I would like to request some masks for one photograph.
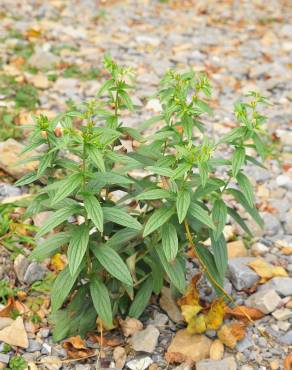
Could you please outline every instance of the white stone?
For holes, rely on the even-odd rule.
[[[153,360],[149,357],[142,357],[140,358],[139,358],[132,360],[127,363],[127,367],[132,370],[144,370],[148,368],[153,362]]]
[[[275,310],[272,314],[276,319],[280,321],[287,320],[292,317],[292,310],[287,308],[283,308]]]

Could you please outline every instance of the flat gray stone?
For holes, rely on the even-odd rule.
[[[288,332],[283,336],[279,338],[280,342],[288,345],[292,345],[292,330],[291,330]]]
[[[147,328],[141,331],[134,333],[130,341],[134,350],[138,352],[143,352],[152,353],[154,350],[157,344],[159,335],[160,334],[158,329],[154,326],[150,324]]]
[[[246,306],[248,306],[256,308],[266,314],[273,312],[281,302],[281,299],[274,289],[269,289],[271,290],[266,290],[257,292],[250,296],[245,302]]]
[[[203,361],[196,362],[196,370],[237,370],[237,366],[234,358],[232,357],[227,357],[225,358],[217,361],[211,360],[201,360]]]
[[[6,354],[4,354],[0,353],[0,363],[8,364],[10,359],[10,355]]]
[[[16,257],[16,258],[14,262],[14,269],[17,277],[20,282],[23,282],[25,274],[29,265],[29,261],[28,260],[24,255],[20,254]]]
[[[20,188],[17,187],[9,184],[4,183],[0,183],[0,200],[2,200],[8,197],[13,197],[20,196],[21,194],[21,192]]]
[[[253,260],[253,258],[247,257],[239,257],[241,258],[236,258],[229,260],[228,265],[227,277],[228,277],[234,287],[238,290],[246,289],[250,288],[259,280],[259,276],[249,267],[246,265]]]
[[[47,271],[47,269],[40,264],[36,262],[32,262],[28,267],[25,274],[24,278],[24,282],[29,285],[30,285],[36,281],[40,280],[43,278]]]
[[[258,291],[262,291],[267,290],[274,289],[279,295],[284,297],[292,295],[292,278],[290,277],[274,277],[266,283],[258,287]]]

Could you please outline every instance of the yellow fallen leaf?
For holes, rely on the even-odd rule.
[[[59,271],[63,270],[66,264],[63,259],[61,254],[60,253],[56,253],[51,259],[51,263],[52,267],[56,270]]]
[[[274,277],[279,276],[288,276],[288,275],[284,268],[280,266],[274,266],[261,259],[257,259],[247,264],[262,278],[260,282],[264,282]]]
[[[191,334],[200,334],[205,332],[207,328],[205,319],[204,315],[200,315],[192,318],[188,324],[187,329],[187,331]]]
[[[224,297],[216,300],[212,303],[210,308],[206,316],[207,329],[212,329],[217,330],[222,324],[224,316],[226,303],[225,305]]]
[[[202,307],[199,305],[182,305],[181,307],[181,311],[185,321],[188,323],[190,323],[190,322],[193,318],[195,316],[202,310]]]

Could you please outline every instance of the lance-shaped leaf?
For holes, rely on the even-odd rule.
[[[93,145],[88,145],[86,148],[88,154],[90,159],[93,163],[101,172],[105,172],[105,166],[103,156],[99,149],[94,147]]]
[[[214,230],[216,229],[216,228],[211,218],[206,210],[205,210],[199,205],[195,203],[192,203],[189,208],[189,214],[193,217],[200,221],[202,223]]]
[[[128,214],[125,210],[115,207],[103,207],[102,210],[103,210],[104,218],[106,221],[110,221],[123,226],[138,230],[140,230],[142,226],[141,225],[136,219]]]
[[[130,307],[129,314],[130,317],[134,317],[137,318],[141,315],[148,304],[152,293],[153,287],[153,280],[151,276],[140,286],[135,298]]]
[[[75,227],[71,233],[71,237],[68,249],[68,259],[69,269],[72,276],[75,274],[79,267],[82,262],[84,256],[86,252],[89,240],[89,228],[87,224],[83,224]]]
[[[173,224],[169,223],[165,223],[161,228],[162,245],[165,256],[168,262],[173,261],[176,257],[178,250],[178,238],[177,234],[176,229]]]
[[[174,214],[174,209],[172,208],[162,207],[162,208],[155,210],[148,220],[145,226],[143,234],[144,237],[150,234],[161,226],[168,221],[170,217]]]
[[[51,204],[55,204],[59,202],[71,194],[81,185],[83,177],[81,173],[75,173],[64,180],[58,181],[60,182],[55,183],[57,190],[53,198]]]
[[[164,189],[150,189],[152,190],[145,191],[134,198],[137,200],[154,200],[158,199],[169,198],[171,197],[171,193],[168,191]]]
[[[84,198],[84,205],[89,217],[101,233],[103,232],[103,212],[100,204],[96,197],[92,195],[85,195]]]
[[[125,284],[129,286],[133,285],[132,277],[128,268],[122,259],[117,252],[113,249],[107,246],[93,246],[91,249],[96,257],[100,263],[111,275]]]
[[[227,208],[225,204],[221,199],[217,199],[214,203],[214,205],[212,211],[212,218],[214,223],[216,227],[216,229],[213,234],[215,240],[219,240],[218,239],[223,230],[226,223],[227,213]]]
[[[70,239],[70,233],[68,232],[60,232],[43,241],[44,242],[39,242],[37,246],[32,252],[29,257],[30,260],[34,260],[43,261],[44,259],[53,255],[59,250],[60,246],[61,246],[68,243]]]
[[[246,224],[244,220],[238,213],[235,209],[228,207],[227,206],[227,211],[228,213],[238,224],[251,238],[253,235],[251,231]]]
[[[228,257],[226,243],[224,237],[225,236],[221,233],[218,239],[216,241],[211,232],[211,242],[215,263],[218,271],[222,280],[224,280],[225,274],[227,267],[228,261]]]
[[[108,290],[104,283],[101,282],[97,277],[93,277],[90,281],[90,292],[95,309],[99,317],[105,324],[107,328],[111,328],[113,326],[112,317],[112,310],[110,298]]]
[[[232,157],[232,173],[235,178],[244,163],[245,159],[245,149],[243,148],[236,148],[236,149]]]
[[[58,211],[54,212],[39,230],[36,235],[37,239],[48,232],[55,228],[55,227],[59,225],[66,220],[80,209],[79,207],[75,205],[71,205],[60,209]]]
[[[240,188],[245,196],[250,207],[252,208],[253,206],[253,189],[250,181],[246,175],[241,172],[237,174],[237,180],[240,187]]]
[[[176,206],[178,217],[179,223],[182,223],[184,220],[188,211],[190,204],[191,200],[190,193],[186,190],[182,190],[178,192],[176,202]]]

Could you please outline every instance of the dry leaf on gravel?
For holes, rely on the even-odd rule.
[[[285,358],[284,363],[284,370],[291,370],[292,368],[292,353],[291,353]]]
[[[283,247],[280,252],[285,255],[292,255],[292,247]]]
[[[22,314],[29,312],[29,308],[26,305],[19,301],[15,301],[13,297],[10,297],[9,296],[7,305],[0,311],[0,317],[11,317],[11,312],[15,310]]]
[[[66,264],[63,257],[60,253],[56,253],[51,259],[50,265],[55,271],[59,271],[63,270]]]
[[[242,321],[247,322],[249,321],[247,317],[247,315],[253,320],[257,320],[263,317],[264,313],[258,309],[256,308],[245,306],[236,306],[235,308],[231,308],[227,306],[225,308],[225,315],[232,316]]]
[[[71,337],[67,339],[67,340],[63,342],[63,346],[66,350],[70,358],[83,358],[90,356],[94,354],[94,350],[92,349],[87,348],[87,347],[84,341],[80,336],[74,336],[76,337]]]
[[[137,319],[128,317],[124,320],[120,319],[119,322],[120,325],[124,336],[127,337],[131,336],[135,333],[142,330],[143,329],[143,325],[142,322]]]
[[[224,344],[228,347],[232,349],[235,348],[237,341],[242,339],[245,335],[245,327],[244,323],[236,322],[229,325],[223,325],[217,333],[218,337],[221,341]]]
[[[104,346],[112,347],[116,347],[121,345],[124,342],[119,338],[115,337],[109,338],[105,336],[93,335],[95,334],[89,334],[89,339],[94,343],[98,343]]]
[[[274,266],[261,259],[255,259],[257,260],[253,261],[248,264],[261,278],[260,284],[261,283],[263,283],[272,278],[277,276],[284,277],[288,276],[288,275],[284,268],[280,266]]]
[[[124,348],[120,346],[119,346],[115,348],[113,352],[113,358],[115,363],[115,367],[118,369],[123,369],[124,366],[126,361],[127,356],[126,352]]]

